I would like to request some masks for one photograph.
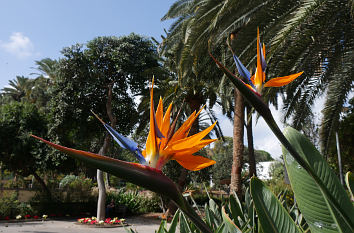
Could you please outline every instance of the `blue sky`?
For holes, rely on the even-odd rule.
[[[36,72],[33,68],[36,60],[40,60],[47,57],[56,59],[61,56],[60,51],[65,47],[78,43],[84,43],[98,36],[117,36],[126,35],[133,32],[160,40],[160,35],[164,33],[163,28],[168,29],[170,22],[161,22],[161,18],[168,10],[174,1],[170,0],[132,0],[128,1],[110,0],[24,0],[0,1],[0,89],[7,85],[9,80],[13,79],[18,75],[22,75],[30,77],[31,73]]]

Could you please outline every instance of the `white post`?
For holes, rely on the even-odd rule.
[[[343,173],[342,168],[341,155],[340,150],[340,146],[339,141],[338,132],[335,133],[336,137],[336,144],[338,157],[338,161],[339,171],[341,184],[344,185]]]

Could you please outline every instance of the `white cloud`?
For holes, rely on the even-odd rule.
[[[24,58],[34,55],[34,48],[33,44],[29,38],[21,33],[22,32],[14,32],[10,37],[8,42],[4,42],[0,41],[0,48],[5,51],[21,59]]]

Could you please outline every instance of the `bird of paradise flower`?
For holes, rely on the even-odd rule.
[[[160,170],[170,160],[176,160],[180,165],[189,170],[195,171],[200,170],[215,163],[215,161],[201,156],[193,155],[196,152],[218,139],[208,139],[202,140],[213,128],[215,126],[216,122],[204,130],[194,135],[187,137],[189,133],[193,123],[199,115],[202,109],[197,112],[193,112],[176,132],[175,129],[177,118],[175,120],[171,125],[170,121],[172,106],[172,102],[163,115],[163,102],[161,96],[158,104],[156,112],[154,111],[153,90],[154,81],[153,79],[150,94],[150,128],[146,143],[146,148],[142,151],[138,148],[138,144],[120,134],[109,125],[104,122],[95,114],[94,115],[98,118],[114,139],[121,147],[128,149],[134,154],[141,164]]]
[[[238,71],[240,75],[249,82],[244,84],[257,94],[260,95],[263,87],[279,87],[287,85],[301,75],[303,72],[293,74],[286,76],[273,78],[266,82],[265,81],[266,77],[265,70],[267,66],[266,57],[266,51],[264,43],[261,45],[259,33],[259,29],[257,29],[257,67],[254,75],[251,76],[251,74],[241,62],[239,58],[233,53],[233,57]]]
[[[121,147],[127,149],[134,154],[139,161],[139,163],[128,162],[84,151],[74,149],[55,144],[37,136],[31,135],[52,147],[82,161],[87,164],[150,190],[170,198],[198,227],[203,232],[211,232],[211,230],[186,201],[175,183],[162,173],[161,168],[170,160],[175,160],[184,167],[189,170],[197,171],[215,163],[215,161],[201,156],[192,155],[217,139],[202,139],[214,128],[216,122],[205,130],[194,135],[188,136],[193,123],[197,118],[201,111],[197,112],[193,112],[176,132],[175,128],[177,120],[176,118],[170,126],[170,118],[172,107],[171,103],[163,116],[163,105],[161,97],[156,112],[154,111],[153,94],[153,79],[150,94],[150,128],[145,150],[141,151],[137,143],[126,137],[120,134],[109,125],[98,118],[114,139]]]

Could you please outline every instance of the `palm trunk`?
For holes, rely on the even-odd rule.
[[[253,138],[252,118],[252,115],[251,106],[247,105],[246,107],[247,113],[247,122],[246,126],[247,132],[248,152],[249,158],[249,176],[251,177],[253,176],[257,176],[256,171],[256,164],[254,151]]]
[[[234,116],[233,140],[233,158],[231,174],[230,190],[235,191],[240,199],[242,196],[242,179],[241,175],[243,160],[242,162],[242,157],[244,145],[243,143],[244,129],[244,103],[243,98],[240,92],[235,88],[234,95],[235,95]]]

